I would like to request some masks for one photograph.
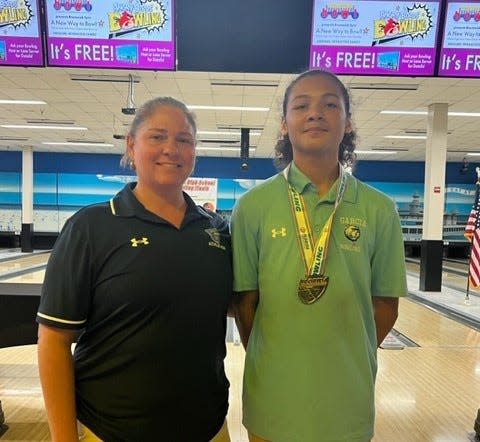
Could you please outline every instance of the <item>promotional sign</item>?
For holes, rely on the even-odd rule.
[[[42,66],[44,66],[44,59],[41,35],[39,29],[39,8],[36,0],[0,0],[0,65]]]
[[[47,46],[47,58],[49,66],[94,67],[136,69],[171,70],[175,69],[174,25],[173,0],[130,0],[126,1],[86,0],[46,0]]]
[[[314,4],[310,59],[310,68],[316,69],[321,68],[340,74],[391,75],[426,76],[433,75],[435,69],[436,41],[440,8],[439,1],[420,2],[406,1],[365,1],[337,2],[321,0],[315,0]]]
[[[480,77],[480,3],[478,0],[467,2],[448,2],[445,18],[445,23],[442,47],[440,56],[438,76],[466,77]]]
[[[217,179],[213,178],[191,178],[193,177],[187,179],[187,180],[183,186],[183,190],[188,193],[198,206],[200,205],[209,210],[215,211],[217,207]]]

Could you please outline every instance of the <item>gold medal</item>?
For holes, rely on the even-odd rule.
[[[309,275],[304,278],[300,280],[298,287],[298,295],[301,301],[305,304],[311,304],[317,301],[324,293],[328,285],[329,280],[329,276],[319,275]]]
[[[302,196],[289,181],[289,173],[291,163],[283,172],[288,189],[289,199],[293,217],[296,225],[297,237],[305,269],[306,276],[299,281],[297,294],[302,303],[309,305],[315,303],[326,291],[329,281],[329,277],[324,275],[328,248],[331,235],[333,222],[336,211],[342,200],[348,181],[347,175],[341,165],[339,167],[339,180],[337,189],[337,193],[333,210],[324,225],[316,241],[314,241],[312,231],[309,222],[306,205]]]

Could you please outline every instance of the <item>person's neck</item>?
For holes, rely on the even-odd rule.
[[[139,201],[147,210],[168,221],[177,227],[181,226],[187,205],[181,188],[175,187],[162,189],[162,192],[155,191],[138,183],[137,185],[133,190],[134,194]]]
[[[322,196],[328,192],[339,176],[339,164],[338,160],[334,161],[330,161],[322,157],[308,157],[308,158],[296,156],[294,159],[295,164],[300,171],[305,174],[316,187],[319,195]]]

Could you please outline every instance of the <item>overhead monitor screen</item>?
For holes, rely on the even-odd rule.
[[[134,69],[171,70],[175,69],[174,21],[173,0],[126,0],[122,1],[102,0],[46,0],[47,44],[47,62],[50,66],[95,67]]]
[[[0,0],[0,65],[44,66],[44,60],[41,34],[39,30],[39,9],[37,0]]]
[[[449,1],[447,4],[443,40],[440,57],[438,75],[440,76],[463,77],[480,77],[480,2],[478,1]]]
[[[317,69],[323,68],[338,74],[414,76],[429,76],[434,74],[435,66],[436,42],[440,9],[439,1],[429,1],[425,2],[380,0],[374,1],[362,0],[342,2],[315,0],[314,5],[310,57],[310,68]]]

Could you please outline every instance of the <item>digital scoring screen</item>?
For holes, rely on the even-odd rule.
[[[0,65],[25,66],[44,66],[44,59],[41,34],[39,30],[39,9],[37,0],[0,0]]]
[[[171,70],[175,69],[174,21],[173,0],[126,0],[122,1],[102,0],[46,0],[47,46],[47,62],[49,66],[92,67],[163,70]]]
[[[314,4],[309,68],[316,69],[325,69],[338,74],[413,76],[433,76],[435,71],[436,43],[440,10],[439,1],[418,2],[401,0],[395,1],[337,1],[315,0]]]
[[[478,1],[448,1],[447,6],[443,38],[443,42],[440,55],[438,74],[439,76],[462,77],[480,77],[480,2]]]

